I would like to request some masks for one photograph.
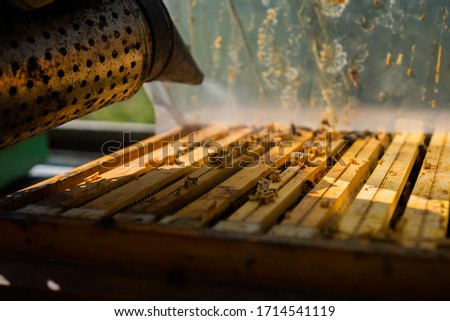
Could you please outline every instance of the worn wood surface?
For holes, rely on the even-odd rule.
[[[403,134],[396,134],[391,144],[384,154],[371,176],[354,201],[351,207],[339,221],[338,224],[338,233],[344,238],[350,237],[356,229],[364,214],[368,209],[371,204],[371,201],[383,182],[384,178],[391,167],[407,138],[407,133]]]
[[[3,257],[7,255],[45,259],[95,266],[99,265],[121,269],[132,269],[161,280],[179,280],[178,291],[183,291],[183,284],[190,285],[197,279],[211,279],[221,283],[245,286],[268,286],[286,291],[302,289],[307,293],[313,291],[324,294],[334,293],[343,297],[407,299],[450,298],[447,289],[450,284],[449,270],[450,258],[448,251],[409,251],[392,245],[345,243],[328,240],[303,240],[292,238],[271,237],[266,235],[231,234],[208,230],[189,230],[171,229],[161,226],[143,226],[129,225],[111,226],[95,224],[88,221],[62,221],[58,218],[28,217],[26,221],[23,216],[2,216],[0,220],[0,228],[5,232],[0,234],[0,251]]]
[[[104,194],[92,201],[80,207],[72,209],[62,214],[64,216],[73,217],[90,215],[92,213],[96,213],[92,215],[102,217],[107,215],[111,215],[121,210],[130,205],[134,202],[153,193],[163,186],[179,179],[191,172],[197,167],[203,166],[205,161],[208,157],[208,148],[199,147],[179,157],[179,162],[183,165],[177,164],[162,166],[135,179],[124,185]],[[231,133],[223,138],[219,139],[216,143],[219,148],[225,147],[250,134],[253,130],[249,128],[244,128]]]
[[[345,205],[349,205],[361,188],[363,183],[367,180],[368,175],[375,166],[378,161],[382,146],[384,142],[374,138],[368,140],[364,146],[353,159],[351,159],[347,166],[341,174],[333,183],[323,195],[321,201],[326,203],[316,204],[309,214],[299,225],[306,227],[315,227],[320,228],[328,219],[334,215],[338,215],[342,211],[346,210]],[[385,137],[381,140],[388,140]]]
[[[348,165],[352,162],[365,145],[367,142],[368,138],[364,138],[356,141],[342,157],[342,160],[331,169],[325,176],[303,200],[291,211],[287,215],[285,219],[282,223],[284,225],[296,225],[306,218],[308,214],[320,201],[323,196],[346,169]]]
[[[419,151],[419,146],[423,143],[424,137],[424,133],[410,133],[408,134],[397,134],[392,145],[388,149],[369,179],[356,198],[349,210],[338,225],[338,230],[342,236],[346,234],[352,238],[360,238],[377,237],[377,235],[388,232],[388,226],[413,166]]]
[[[399,243],[407,247],[415,247],[436,248],[439,244],[438,242],[445,239],[447,231],[449,207],[450,159],[450,135],[447,133],[435,133],[432,137],[423,164],[411,195],[409,199],[404,213],[397,225]]]
[[[95,174],[100,171],[105,171],[121,165],[125,162],[133,160],[140,155],[148,153],[174,140],[175,136],[185,136],[200,128],[199,126],[189,126],[191,127],[176,128],[166,133],[155,136],[120,150],[110,155],[105,156],[78,167],[70,171],[43,181],[15,193],[7,196],[0,200],[0,208],[12,211],[40,200],[54,193],[61,192],[82,182],[88,177]],[[109,166],[103,166],[106,162]]]
[[[73,186],[69,186],[63,191],[51,195],[31,205],[26,206],[18,210],[19,212],[40,215],[56,215],[62,213],[64,210],[74,208],[129,182],[147,172],[154,170],[159,165],[148,165],[149,160],[156,159],[160,166],[170,157],[174,156],[174,150],[169,147],[170,141],[169,141],[158,148],[144,149],[133,157],[127,154],[122,159],[116,158],[119,164],[112,164],[108,162],[101,164],[97,172],[90,176],[86,176],[82,182]],[[198,131],[196,137],[201,141],[208,139],[212,136],[223,136],[226,132],[224,127],[210,126]],[[172,137],[172,143],[175,139],[188,140],[189,136],[183,137]],[[173,135],[178,136],[178,131]]]
[[[336,164],[314,189],[288,214],[278,227],[275,227],[272,233],[279,235],[293,235],[308,238],[317,236],[323,229],[332,228],[334,223],[337,219],[349,206],[364,183],[377,162],[383,148],[389,140],[387,135],[380,135],[380,138],[365,138],[357,140],[343,156],[343,162]]]
[[[220,222],[216,228],[221,228],[220,225],[227,221],[238,222],[243,222],[247,217],[261,206],[260,202],[256,201],[248,201],[237,210],[229,217],[228,217],[226,221]],[[279,191],[279,189],[287,183],[294,177],[296,176],[301,169],[299,166],[289,167],[280,175],[280,182],[271,182],[269,188]]]
[[[253,157],[262,155],[264,149],[262,145],[248,150],[251,154],[234,157],[231,164],[227,166],[214,167],[213,165],[198,169],[188,175],[187,179],[195,182],[195,185],[188,187],[186,185],[186,180],[181,180],[173,184],[146,200],[125,211],[130,215],[139,214],[144,214],[153,216],[155,222],[166,216],[174,213],[191,202],[195,200],[222,182],[230,177],[241,169],[254,161]],[[125,214],[123,212],[122,218]]]
[[[387,136],[350,133],[356,141],[343,156],[347,163],[338,163],[328,172],[322,168],[288,166],[292,151],[298,151],[305,142],[312,139],[311,133],[294,136],[288,130],[274,139],[273,143],[294,138],[294,145],[271,148],[268,153],[258,144],[252,151],[262,154],[267,164],[236,154],[229,168],[210,168],[206,166],[210,155],[199,148],[180,146],[182,159],[188,166],[181,167],[158,155],[158,148],[149,146],[151,141],[159,141],[162,137],[150,139],[146,148],[147,160],[153,168],[135,176],[128,182],[111,190],[101,185],[76,195],[75,199],[60,199],[51,203],[51,197],[96,182],[109,172],[112,181],[127,171],[118,165],[101,173],[94,166],[101,166],[100,160],[82,170],[67,174],[61,181],[54,179],[55,186],[30,191],[30,197],[21,192],[1,203],[0,226],[0,274],[6,271],[19,287],[33,286],[41,289],[39,282],[24,274],[19,282],[19,271],[27,271],[19,265],[12,269],[8,263],[15,259],[33,262],[37,273],[67,271],[79,267],[89,284],[64,281],[64,287],[102,295],[101,289],[115,291],[121,287],[125,289],[122,298],[146,298],[144,286],[155,286],[161,298],[169,298],[177,290],[184,294],[195,291],[216,297],[214,293],[231,293],[233,289],[249,290],[266,289],[268,293],[287,293],[300,299],[303,293],[319,293],[320,299],[331,293],[340,297],[375,298],[435,298],[448,299],[450,256],[450,242],[446,236],[449,208],[450,138],[448,133],[434,133],[425,159],[418,157],[424,137],[422,133],[397,133],[379,161],[380,152],[387,146]],[[217,131],[221,144],[233,142],[252,132],[250,141],[261,141],[254,132],[257,128],[238,127]],[[259,178],[272,178],[268,188],[278,192],[271,200],[249,201],[249,193],[255,191]],[[205,128],[205,141],[212,140],[214,133]],[[96,272],[86,272],[89,266],[103,276],[96,278]],[[273,174],[276,168],[284,169],[281,175]],[[415,185],[411,195],[407,180]],[[139,156],[134,155],[128,163],[136,162]],[[413,166],[422,170],[411,175]],[[245,157],[244,166],[235,166]],[[283,217],[291,207],[294,212]]]
[[[299,167],[297,166],[291,167],[282,173],[280,183],[271,183],[271,188],[275,188],[279,193],[270,204],[262,204],[256,201],[249,201],[230,216],[227,220],[219,222],[214,228],[222,231],[230,231],[253,233],[266,231],[285,212],[307,189],[307,184],[314,184],[325,173],[327,166],[327,158],[334,157],[340,152],[345,145],[345,141],[340,141],[328,155],[319,156],[315,161],[320,165],[312,167],[307,166],[307,162]]]
[[[300,138],[294,137],[292,141],[287,143],[282,143],[280,146],[273,148],[260,159],[239,171],[239,172],[214,188],[195,201],[191,203],[173,215],[165,218],[160,222],[161,224],[174,225],[179,227],[188,228],[204,226],[219,215],[221,212],[225,211],[230,204],[246,193],[256,185],[259,179],[268,175],[273,170],[283,165],[290,157],[292,152],[299,151],[303,144],[312,138],[312,134],[304,135]]]
[[[133,214],[133,213],[153,215],[158,220],[162,217],[175,212],[182,207],[231,176],[242,168],[250,164],[261,156],[268,144],[262,143],[254,143],[247,139],[240,142],[237,147],[232,145],[224,154],[219,154],[218,158],[210,157],[204,167],[196,169],[184,180],[181,180],[163,189],[159,192],[151,197],[126,210],[126,213]],[[269,131],[265,128],[260,131],[253,134],[248,137],[262,141]],[[187,180],[190,180],[192,184],[186,184]]]

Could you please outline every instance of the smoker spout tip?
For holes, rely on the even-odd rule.
[[[192,75],[193,76],[191,80],[190,84],[194,85],[198,85],[202,84],[203,80],[204,80],[204,76],[203,72],[199,69],[197,68],[196,74]]]
[[[203,81],[204,75],[193,58],[188,48],[185,44],[177,29],[174,26],[173,32],[174,32],[172,57],[164,71],[156,80],[167,81],[195,85],[201,84]]]
[[[151,69],[148,72],[146,81],[152,81],[156,80],[160,81],[175,82],[194,85],[201,84],[204,77],[202,72],[194,60],[188,48],[185,44],[170,16],[170,15],[162,0],[136,0],[143,11],[144,15],[147,19],[152,32],[153,40],[152,47],[154,58]]]

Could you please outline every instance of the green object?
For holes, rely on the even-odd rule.
[[[48,156],[47,134],[43,134],[38,136],[28,139],[7,148],[0,150],[0,188],[3,188],[14,181],[27,175],[28,171],[35,165],[44,161]]]
[[[155,121],[153,106],[142,87],[134,96],[127,100],[106,107],[83,117],[82,119],[89,120],[95,120],[131,122],[136,122],[140,123],[153,124]]]

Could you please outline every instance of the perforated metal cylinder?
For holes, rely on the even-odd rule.
[[[121,1],[93,1],[72,7],[70,11],[66,10],[55,19],[51,11],[32,15],[26,14],[19,15],[19,19],[4,27],[0,36],[0,87],[0,105],[1,109],[0,128],[0,147],[6,146],[66,122],[82,115],[133,95],[141,86],[146,76],[151,60],[151,37],[147,23],[135,1],[125,0]]]
[[[115,102],[128,98],[136,92],[148,77],[153,64],[152,44],[153,38],[147,18],[135,0],[105,0],[101,1],[60,1],[46,8],[31,12],[17,12],[7,15],[0,12],[0,148],[10,145],[25,138],[32,136]]]

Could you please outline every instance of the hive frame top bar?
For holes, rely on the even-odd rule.
[[[313,131],[297,126],[270,125],[259,127],[210,125],[197,128],[194,137],[192,128],[180,129],[148,139],[136,145],[38,185],[2,199],[0,221],[0,247],[5,258],[17,257],[38,259],[41,264],[49,259],[80,267],[96,262],[96,266],[125,271],[146,275],[142,282],[155,282],[167,292],[166,278],[175,269],[196,286],[199,278],[208,279],[209,289],[220,286],[225,279],[227,286],[238,288],[257,285],[271,293],[279,287],[294,297],[301,296],[300,289],[309,288],[320,295],[368,298],[448,298],[448,267],[450,263],[449,241],[447,235],[449,216],[449,195],[450,133],[438,132],[428,135],[422,132],[393,134],[361,132]],[[136,289],[127,294],[136,297],[144,295]],[[68,287],[68,291],[76,289],[86,291],[86,286]],[[385,283],[389,282],[389,294],[385,290]]]

